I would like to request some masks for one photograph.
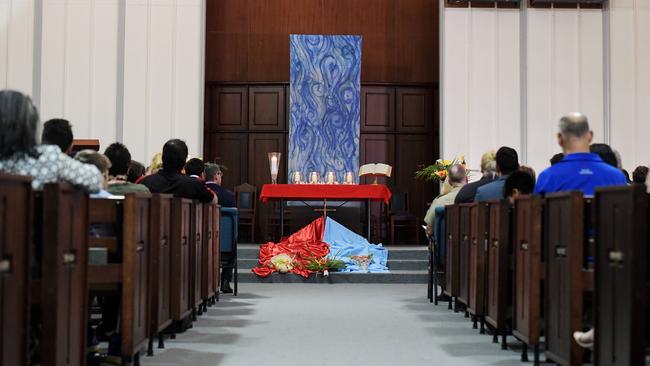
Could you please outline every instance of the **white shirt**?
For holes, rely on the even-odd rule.
[[[66,182],[76,187],[89,192],[99,192],[103,187],[103,176],[94,165],[82,163],[71,158],[62,152],[58,146],[54,145],[41,145],[36,147],[38,157],[24,156],[17,158],[13,157],[9,159],[0,160],[0,171],[13,174],[31,176],[32,178],[32,188],[36,190],[41,190],[44,184],[60,182]]]

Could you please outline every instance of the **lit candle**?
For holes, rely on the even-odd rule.
[[[271,174],[274,175],[278,174],[278,160],[277,156],[272,156],[271,159]]]

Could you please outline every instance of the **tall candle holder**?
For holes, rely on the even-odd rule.
[[[277,179],[278,175],[281,156],[281,152],[269,152],[268,155],[270,171],[272,180],[272,184],[277,184]]]

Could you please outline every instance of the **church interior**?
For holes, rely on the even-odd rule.
[[[650,174],[650,49],[650,0],[0,0],[0,366],[335,365],[578,365],[623,366],[650,365]]]

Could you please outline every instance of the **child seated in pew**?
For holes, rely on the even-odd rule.
[[[135,184],[128,181],[128,173],[131,162],[131,155],[128,149],[122,144],[117,142],[108,146],[104,153],[105,157],[109,159],[111,164],[108,170],[108,174],[107,191],[112,194],[117,195],[123,195],[128,193],[141,192],[149,193],[149,189],[145,186],[140,184]]]
[[[109,168],[111,167],[111,163],[107,157],[102,154],[97,152],[93,150],[82,150],[75,155],[75,159],[85,164],[93,165],[99,169],[101,173],[103,178],[103,182],[102,187],[99,191],[90,195],[91,198],[112,198],[117,197],[106,191],[108,180]]]
[[[514,203],[515,198],[521,195],[527,195],[532,194],[535,186],[535,179],[528,169],[521,167],[520,170],[513,172],[506,180],[503,189],[503,194],[506,199],[508,199],[511,204]]]
[[[13,174],[31,176],[33,189],[41,190],[46,183],[65,182],[89,192],[97,192],[101,190],[103,181],[101,174],[96,167],[84,164],[71,158],[64,153],[59,146],[46,144],[36,145],[36,133],[39,122],[39,113],[30,98],[19,92],[7,90],[1,90],[0,95],[0,171]],[[69,135],[73,136],[68,123]]]
[[[137,184],[138,181],[145,176],[146,169],[145,168],[140,162],[133,160],[131,160],[128,170],[127,175],[127,180],[132,183]]]

